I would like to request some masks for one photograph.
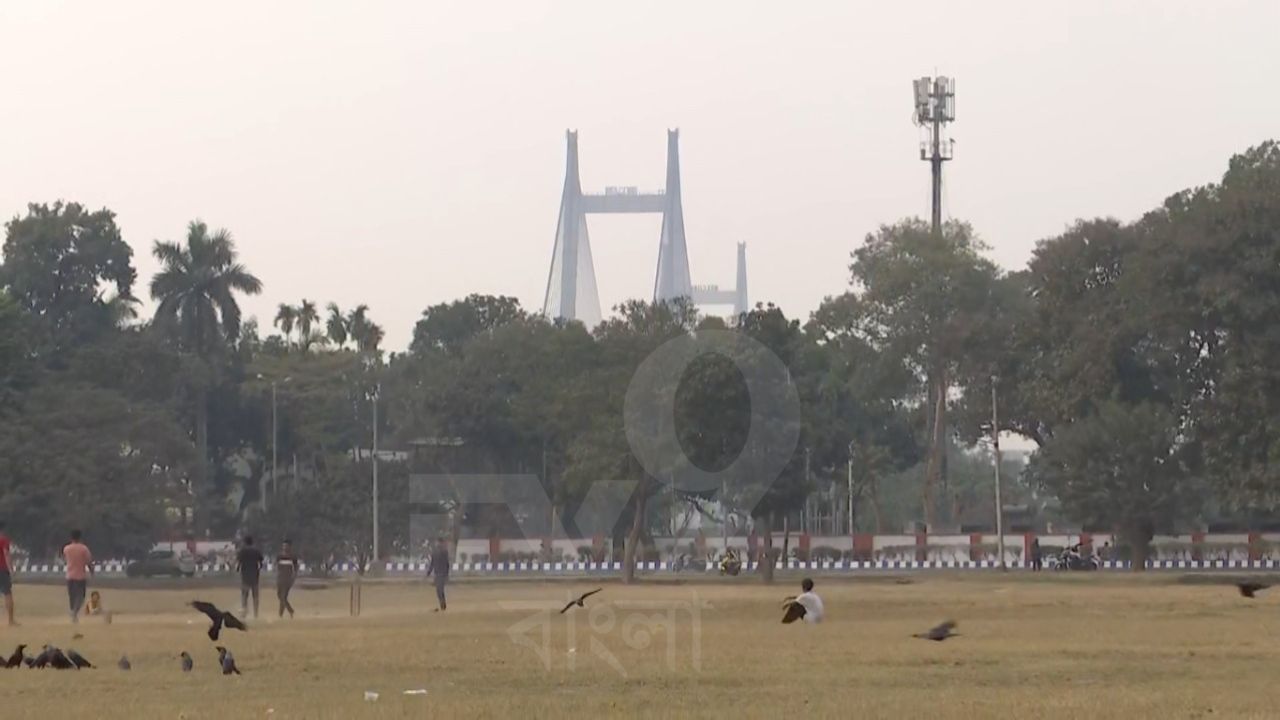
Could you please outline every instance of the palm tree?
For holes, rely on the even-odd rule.
[[[200,221],[189,223],[186,244],[155,241],[152,254],[160,261],[161,269],[153,278],[150,285],[151,297],[159,302],[155,314],[154,325],[168,332],[182,350],[198,357],[207,365],[211,365],[227,346],[236,344],[240,331],[241,311],[236,299],[236,293],[254,295],[261,291],[262,283],[238,261],[231,234],[222,228],[211,235],[206,224]],[[203,378],[194,383],[195,431],[200,460],[197,465],[195,494],[197,511],[208,470],[208,379]]]
[[[383,329],[367,318],[368,305],[361,304],[351,311],[347,322],[349,337],[356,345],[358,351],[362,353],[376,352],[384,334]]]
[[[344,347],[349,337],[347,320],[337,304],[330,302],[327,307],[328,315],[326,323],[326,333],[330,341],[341,350]]]
[[[299,333],[299,344],[304,353],[316,339],[312,334],[313,325],[319,321],[316,303],[304,298],[297,309],[296,322]]]
[[[274,325],[280,328],[285,335],[286,347],[289,344],[294,326],[297,319],[298,309],[285,303],[280,303],[274,321]]]

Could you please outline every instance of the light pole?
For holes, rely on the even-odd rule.
[[[1001,482],[1001,454],[999,444],[999,435],[996,376],[992,376],[992,437],[994,457],[994,467],[996,523],[998,539],[998,549],[999,567],[1003,570],[1007,570],[1005,559],[1005,542],[1003,524],[1003,512]]]
[[[278,384],[276,380],[271,380],[271,437],[272,459],[271,486],[271,493],[274,498],[277,491],[278,461],[278,439],[277,388]],[[288,375],[279,383],[288,383],[292,378]],[[267,509],[266,501],[263,497],[263,510]],[[256,376],[260,380],[265,379],[261,373]]]
[[[848,483],[848,534],[852,536],[854,531],[854,507],[853,484],[853,453],[854,441],[850,441],[848,448],[847,483]]]
[[[277,412],[277,382],[273,380],[271,384],[272,396],[272,435],[271,439],[272,447],[272,495],[274,499],[277,490],[278,460],[278,435]]]
[[[372,400],[373,406],[372,459],[372,525],[373,545],[372,562],[377,563],[379,556],[379,519],[378,502],[379,498],[378,477],[378,403],[380,392],[380,382],[375,388]]]

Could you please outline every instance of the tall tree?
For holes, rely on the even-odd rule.
[[[185,244],[160,241],[154,242],[153,253],[161,265],[161,270],[153,277],[150,288],[152,297],[159,302],[155,315],[155,325],[175,340],[179,348],[198,359],[203,370],[193,383],[196,446],[198,450],[196,500],[198,523],[201,494],[207,491],[209,455],[208,424],[211,377],[228,345],[236,343],[240,330],[241,313],[236,294],[256,294],[261,291],[262,283],[240,263],[230,233],[224,229],[210,233],[206,223],[194,220],[189,226]]]
[[[19,306],[4,290],[0,288],[0,408],[13,408],[16,401],[16,395],[30,382],[30,352],[25,324],[25,315]]]
[[[1194,517],[1204,498],[1186,463],[1186,447],[1175,415],[1151,403],[1131,405],[1106,400],[1088,417],[1065,425],[1034,457],[1027,471],[1034,482],[1058,498],[1071,515],[1092,524],[1115,528],[1129,549],[1135,571],[1144,567],[1150,541],[1158,529],[1170,530],[1176,521]]]
[[[349,313],[347,321],[347,330],[350,340],[355,344],[358,351],[364,354],[373,354],[377,352],[384,335],[383,329],[368,317],[368,305],[360,304]]]
[[[326,334],[330,342],[340,349],[344,347],[349,337],[348,326],[348,321],[337,304],[332,302],[327,305]]]
[[[1161,348],[1162,367],[1171,370],[1170,394],[1179,409],[1185,409],[1184,427],[1198,444],[1204,468],[1229,508],[1254,513],[1280,508],[1280,372],[1274,359],[1280,355],[1280,333],[1275,320],[1280,314],[1280,148],[1277,141],[1269,141],[1233,157],[1220,182],[1176,194],[1134,227],[1141,241],[1139,286],[1133,294],[1145,299],[1144,323],[1150,328],[1148,344]]]
[[[54,360],[63,352],[101,332],[116,328],[121,305],[130,302],[136,272],[132,265],[132,249],[123,241],[112,212],[105,209],[90,213],[79,204],[58,202],[51,205],[30,203],[26,217],[16,217],[8,223],[3,250],[4,263],[0,265],[0,285],[30,315],[37,344],[43,348],[48,360]]]
[[[299,335],[299,346],[305,353],[317,339],[313,334],[313,327],[320,320],[316,304],[312,301],[303,299],[297,308],[296,315],[296,323]]]
[[[298,308],[286,303],[280,303],[278,307],[273,323],[278,328],[284,333],[286,344],[290,342],[294,328],[298,318]]]
[[[526,315],[516,299],[511,297],[473,294],[462,300],[431,306],[424,311],[414,330],[411,351],[417,353],[438,350],[457,353],[467,341],[483,333],[490,332],[499,327],[523,319]]]
[[[932,524],[935,510],[935,488],[945,481],[946,450],[951,432],[946,416],[963,358],[968,354],[984,352],[983,318],[990,314],[997,299],[994,289],[1001,272],[980,253],[985,248],[967,224],[950,221],[936,235],[925,221],[916,218],[885,226],[867,237],[864,245],[855,251],[850,269],[857,300],[857,334],[877,349],[899,359],[921,383],[917,399],[925,411],[929,452],[929,469],[923,491],[925,522]]]

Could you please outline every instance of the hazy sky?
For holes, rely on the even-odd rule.
[[[792,3],[720,2],[229,2],[0,0],[0,217],[13,217],[30,201],[72,200],[114,210],[140,270],[140,296],[155,267],[148,252],[153,239],[179,239],[193,217],[233,231],[244,261],[265,282],[265,293],[245,304],[267,327],[280,301],[367,303],[388,332],[388,348],[403,348],[423,307],[474,292],[510,294],[538,310],[545,290],[564,169],[564,129],[579,129],[584,189],[614,185],[663,186],[665,128],[680,127],[685,217],[694,283],[731,284],[735,242],[747,241],[752,300],[772,300],[801,317],[846,287],[848,254],[877,224],[928,211],[928,173],[911,120],[911,78],[936,72],[957,77],[956,160],[947,166],[946,214],[972,221],[1004,267],[1021,266],[1037,241],[1085,214],[1133,218],[1175,190],[1219,178],[1231,154],[1280,133],[1279,2],[814,2]],[[602,305],[652,293],[659,216],[592,216],[590,225]]]

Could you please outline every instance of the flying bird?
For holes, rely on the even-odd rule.
[[[27,646],[24,644],[19,644],[11,656],[7,660],[5,664],[5,668],[18,668],[22,666],[25,659],[24,651]]]
[[[127,657],[122,655],[117,664],[117,665],[120,670],[127,671],[131,670],[131,663]]]
[[[45,645],[40,653],[33,658],[32,663],[29,667],[37,669],[42,669],[48,666],[52,657],[52,647]]]
[[[804,605],[796,601],[795,597],[788,597],[783,600],[784,615],[782,619],[782,624],[789,624],[803,618],[807,611]]]
[[[182,672],[191,672],[193,668],[193,659],[185,650],[180,654],[181,660]]]
[[[94,666],[85,658],[73,649],[67,649],[66,654],[67,658],[75,665],[77,669],[94,668]]]
[[[49,647],[48,651],[50,655],[47,662],[47,665],[59,670],[75,669],[79,670],[79,666],[74,663],[61,649],[54,647]]]
[[[222,674],[227,675],[233,674],[240,675],[241,673],[235,664],[233,655],[224,647],[220,646],[216,646],[219,656],[219,662],[222,669]]]
[[[1243,581],[1235,583],[1242,597],[1253,599],[1255,597],[1255,593],[1270,587],[1268,584],[1250,581]]]
[[[221,610],[211,603],[196,600],[188,604],[209,617],[212,623],[208,633],[209,638],[213,641],[217,640],[220,632],[223,627],[244,631],[248,630],[247,626],[230,612]]]
[[[602,587],[585,593],[568,603],[560,612],[560,614],[564,614],[574,606],[581,607],[585,607],[584,602],[587,598],[602,591]]]
[[[951,637],[960,635],[951,631],[958,625],[953,621],[946,621],[931,629],[926,633],[913,634],[913,637],[939,642],[943,641]]]

